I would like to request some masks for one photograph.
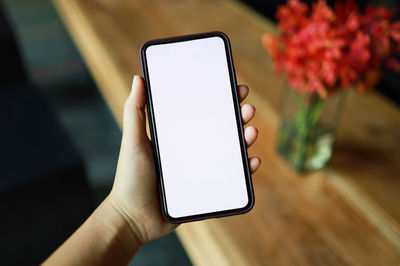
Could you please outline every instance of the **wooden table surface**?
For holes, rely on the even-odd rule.
[[[252,155],[258,154],[264,163],[253,177],[256,199],[255,208],[249,213],[244,215],[184,224],[179,227],[177,232],[192,262],[197,265],[400,265],[400,110],[381,96],[375,93],[359,97],[351,92],[347,97],[333,158],[327,169],[300,177],[278,157],[275,152],[280,98],[284,82],[274,74],[272,62],[262,48],[260,40],[261,33],[277,31],[273,24],[238,2],[218,0],[213,1],[197,0],[178,1],[134,0],[53,0],[56,7],[116,119],[121,126],[123,105],[128,94],[133,73],[140,73],[139,46],[148,39],[200,32],[219,30],[225,32],[231,40],[238,81],[252,87],[247,101],[257,107],[256,119],[251,123],[259,128],[259,141],[248,151]]]

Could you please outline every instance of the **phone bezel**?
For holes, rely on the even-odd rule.
[[[254,194],[248,160],[247,147],[244,138],[243,125],[240,110],[240,104],[238,98],[236,75],[232,57],[231,47],[229,39],[223,32],[216,31],[214,32],[209,32],[151,40],[144,43],[140,49],[140,58],[143,75],[146,87],[146,94],[147,110],[149,118],[149,123],[155,166],[158,177],[158,182],[159,194],[161,201],[161,211],[164,219],[170,223],[180,223],[227,216],[246,213],[252,209],[254,205]],[[225,49],[229,72],[233,100],[237,127],[240,141],[240,145],[248,197],[248,202],[245,207],[214,212],[187,216],[176,218],[169,215],[166,200],[159,149],[156,126],[155,122],[148,68],[147,69],[146,49],[151,46],[172,43],[188,41],[198,39],[209,38],[211,37],[219,37],[224,41]]]

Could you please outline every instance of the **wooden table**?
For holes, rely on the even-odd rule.
[[[56,6],[117,121],[121,126],[123,105],[128,94],[133,73],[140,73],[138,51],[141,44],[148,39],[199,32],[218,30],[225,32],[231,39],[235,64],[239,83],[248,84],[252,89],[247,101],[257,106],[257,114],[253,124],[259,128],[259,141],[249,152],[261,156],[263,165],[253,177],[256,197],[256,204],[253,210],[245,215],[185,224],[179,227],[177,233],[193,263],[199,265],[400,265],[400,110],[376,93],[360,97],[350,93],[345,106],[333,158],[328,168],[305,176],[299,176],[275,154],[275,144],[279,117],[278,106],[284,80],[275,76],[271,61],[261,47],[260,38],[262,33],[276,31],[273,24],[238,2],[218,0],[213,1],[195,0],[188,1],[124,0],[53,0]]]

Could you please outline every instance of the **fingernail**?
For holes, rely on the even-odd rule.
[[[132,85],[132,89],[131,87],[132,91],[136,88],[137,88],[137,87],[139,83],[139,79],[138,75],[134,75]]]

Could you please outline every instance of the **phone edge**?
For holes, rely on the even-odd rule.
[[[252,182],[252,177],[249,166],[247,148],[244,137],[244,130],[240,112],[240,106],[237,89],[237,82],[230,41],[227,35],[220,31],[207,32],[149,40],[142,44],[140,48],[140,58],[142,74],[145,82],[146,92],[146,102],[149,121],[150,132],[152,139],[152,145],[154,161],[157,175],[158,191],[162,216],[167,222],[175,224],[229,216],[247,213],[254,207],[255,201],[254,190]],[[161,167],[160,155],[158,149],[158,143],[153,109],[151,97],[150,84],[145,53],[147,48],[153,45],[177,42],[182,41],[189,41],[195,39],[208,38],[213,36],[222,38],[224,42],[230,78],[232,86],[231,86],[237,125],[244,169],[246,181],[246,187],[248,194],[249,201],[244,207],[240,208],[215,212],[202,214],[193,215],[176,218],[169,215],[166,202]]]

